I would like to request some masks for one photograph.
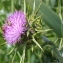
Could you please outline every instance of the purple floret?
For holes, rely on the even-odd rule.
[[[26,30],[26,26],[27,20],[26,22],[26,17],[22,11],[17,11],[15,12],[7,18],[7,19],[4,25],[3,26],[3,31],[4,33],[3,34],[6,41],[10,44],[14,44],[20,41],[21,37],[21,34],[22,36],[25,32]]]

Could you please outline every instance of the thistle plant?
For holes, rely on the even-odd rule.
[[[62,6],[61,1],[57,0],[19,0],[13,1],[15,0],[11,0],[7,1],[4,1],[4,3],[7,2],[11,2],[8,9],[10,11],[4,10],[6,12],[5,15],[5,19],[0,22],[1,23],[0,32],[0,42],[2,42],[1,45],[2,47],[0,49],[0,62],[2,63],[6,62],[4,63],[11,63],[9,62],[14,63],[63,63],[63,42],[62,44],[63,38],[62,32],[63,28],[62,19],[62,15],[61,10],[62,12]],[[10,15],[7,14],[11,13]],[[55,5],[57,6],[56,8]],[[4,61],[1,60],[3,59]],[[59,4],[57,5],[55,4]],[[60,11],[59,9],[60,7]],[[55,12],[54,10],[55,8]],[[8,17],[6,16],[8,15]],[[2,26],[2,30],[1,28]],[[4,7],[5,9],[5,6]]]

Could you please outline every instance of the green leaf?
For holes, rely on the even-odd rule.
[[[62,26],[61,21],[61,20],[59,16],[53,11],[44,3],[43,4],[42,0],[36,0],[35,4],[36,2],[36,10],[38,10],[40,12],[37,14],[41,15],[42,13],[42,18],[45,23],[52,29],[53,29],[53,30],[56,34],[58,37],[62,37],[61,28],[61,24]],[[29,1],[30,5],[33,5],[33,0],[31,1]],[[28,2],[28,0],[26,1]]]
[[[34,39],[32,39],[35,44],[44,52],[43,48],[42,48],[38,42],[36,41],[34,37],[31,37]]]
[[[42,18],[45,23],[52,29],[53,29],[53,30],[57,35],[58,37],[62,37],[61,28],[61,21],[58,15],[55,13],[43,3],[42,4],[40,8],[40,13],[42,13]]]
[[[45,36],[42,37],[42,38],[45,42],[46,43],[42,44],[42,48],[43,47],[47,45],[51,45],[52,47],[51,51],[52,50],[53,50],[56,57],[59,59],[60,63],[63,63],[63,58],[57,48],[56,45]],[[61,40],[62,40],[62,39],[61,38]]]

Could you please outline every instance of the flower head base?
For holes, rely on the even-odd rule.
[[[22,11],[18,11],[14,12],[11,16],[8,17],[4,25],[3,26],[3,31],[4,33],[3,34],[5,38],[6,41],[10,44],[14,44],[20,41],[21,35],[25,33],[26,29],[26,25],[27,21],[26,23],[26,17]]]

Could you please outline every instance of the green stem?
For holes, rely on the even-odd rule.
[[[25,0],[24,1],[24,13],[26,16],[26,4]]]
[[[11,12],[15,11],[14,10],[14,0],[11,0]]]
[[[14,60],[16,56],[16,50],[15,48],[15,53],[12,59],[11,63],[14,63]]]
[[[30,50],[28,50],[28,63],[31,63],[30,56]]]

